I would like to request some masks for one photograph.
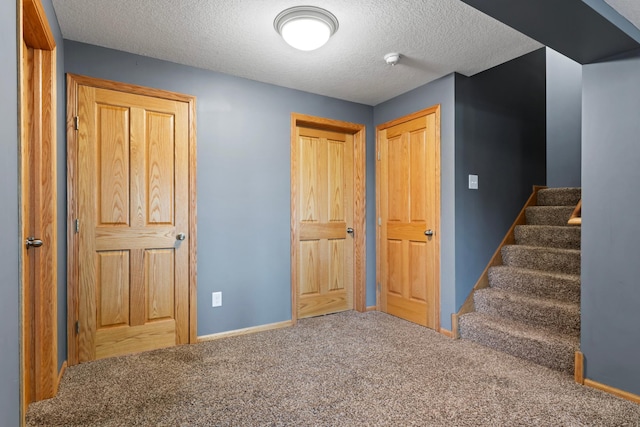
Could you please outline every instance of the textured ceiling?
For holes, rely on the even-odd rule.
[[[630,22],[635,26],[640,29],[640,1],[636,0],[604,0],[615,9]]]
[[[52,0],[64,38],[161,59],[369,105],[377,104],[455,71],[469,76],[540,48],[541,44],[457,0],[314,0],[311,4],[330,10],[339,20],[339,30],[324,47],[312,52],[297,51],[287,45],[273,29],[273,21],[276,15],[285,8],[307,3],[289,0]],[[383,57],[388,52],[400,52],[402,56],[399,64],[392,68],[384,62]]]

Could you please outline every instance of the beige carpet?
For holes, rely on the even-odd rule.
[[[598,391],[575,384],[570,376],[468,341],[452,340],[427,329],[384,314],[347,312],[334,315],[300,321],[296,327],[99,361],[68,368],[56,398],[31,405],[26,418],[30,426],[412,426],[639,426],[640,406]]]

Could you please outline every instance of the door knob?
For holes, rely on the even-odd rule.
[[[348,234],[352,234],[354,233],[354,229],[350,227],[348,227],[347,230],[346,230]]]
[[[184,233],[178,233],[176,236],[176,240],[182,241],[186,239],[186,234]]]
[[[37,248],[37,247],[41,247],[43,245],[43,241],[34,237],[28,237],[26,240],[26,248],[28,249],[32,247]]]
[[[434,235],[434,234],[433,230],[429,229],[424,232],[425,237],[426,236],[430,236],[429,237]]]

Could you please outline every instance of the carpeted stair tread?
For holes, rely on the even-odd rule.
[[[575,207],[581,198],[581,188],[567,187],[563,187],[561,188],[549,188],[538,191],[537,196],[537,206],[571,206]]]
[[[488,271],[490,287],[511,291],[514,291],[543,298],[551,298],[562,301],[576,303],[580,303],[580,275],[555,273],[501,265],[492,267]]]
[[[543,329],[537,328],[515,321],[497,317],[478,312],[472,312],[459,317],[459,329],[461,338],[471,340],[481,344],[553,369],[566,372],[572,375],[574,368],[574,356],[579,347],[579,338],[569,335],[555,334]]]
[[[579,336],[580,332],[580,304],[564,302],[552,299],[542,298],[494,288],[479,289],[474,294],[474,303],[476,311],[500,317],[525,323],[531,326],[535,326],[546,329],[555,333]]]
[[[515,235],[516,243],[521,245],[536,246],[540,246],[569,249],[580,249],[581,231],[581,227],[563,226],[539,225],[520,225],[515,227]]]
[[[529,206],[525,212],[527,225],[539,225],[562,226],[566,226],[569,219],[574,210],[575,206]]]
[[[581,255],[580,250],[539,247],[520,245],[505,245],[501,251],[503,264],[509,266],[568,274],[580,275],[580,263]]]

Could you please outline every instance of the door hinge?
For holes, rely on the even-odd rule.
[[[379,292],[381,291],[381,287],[380,282],[377,282],[377,291]]]
[[[80,221],[79,219],[75,219],[75,233],[79,233],[80,229]]]
[[[75,324],[75,330],[76,334],[79,334],[79,321],[76,321]]]
[[[75,130],[79,130],[79,116],[75,116],[74,118],[74,122]]]
[[[382,221],[380,216],[378,219],[378,226],[381,226],[382,225]]]
[[[377,160],[380,161],[381,159],[381,155],[379,150],[377,153]]]

